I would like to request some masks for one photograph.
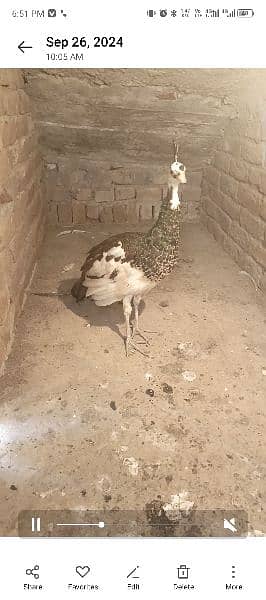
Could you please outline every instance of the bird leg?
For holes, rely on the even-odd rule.
[[[128,296],[123,299],[123,309],[125,318],[126,326],[126,336],[125,340],[126,356],[128,356],[130,347],[138,351],[145,356],[149,356],[148,355],[140,350],[140,348],[133,343],[131,331],[130,318],[132,311],[132,297]]]
[[[147,345],[151,345],[148,339],[142,332],[139,327],[139,311],[138,311],[140,300],[141,300],[141,296],[135,296],[134,295],[133,300],[135,315],[135,321],[133,325],[133,328],[132,339],[136,333],[137,334],[144,340]],[[150,333],[157,333],[152,331],[144,330],[145,332]]]

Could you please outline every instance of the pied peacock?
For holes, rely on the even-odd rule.
[[[122,301],[126,327],[126,336],[125,340],[126,354],[128,355],[130,347],[137,349],[132,339],[137,333],[148,343],[145,337],[139,329],[139,305],[141,298],[145,295],[163,278],[172,271],[178,260],[178,255],[180,231],[180,207],[179,184],[186,183],[186,167],[177,160],[177,145],[175,145],[175,158],[170,167],[170,172],[167,197],[163,200],[157,221],[147,233],[129,232],[118,234],[108,238],[91,249],[81,269],[81,277],[74,285],[71,292],[78,302],[89,296],[97,306],[106,306],[118,301]],[[134,305],[135,321],[132,327],[130,321]]]

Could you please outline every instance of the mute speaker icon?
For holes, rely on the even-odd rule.
[[[228,529],[229,530],[233,533],[235,533],[237,532],[236,521],[234,517],[230,519],[224,519],[224,529]]]

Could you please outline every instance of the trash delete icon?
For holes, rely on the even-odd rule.
[[[188,579],[189,575],[189,568],[185,565],[181,565],[177,568],[178,574],[178,579]]]

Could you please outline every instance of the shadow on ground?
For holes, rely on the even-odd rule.
[[[60,281],[57,292],[60,299],[67,309],[71,311],[82,319],[92,327],[107,327],[118,335],[122,339],[124,339],[124,318],[122,304],[121,302],[117,302],[109,306],[101,307],[96,306],[92,300],[88,298],[78,303],[71,295],[70,291],[76,280],[72,278],[70,279],[65,279]],[[145,302],[142,300],[139,306],[139,314],[141,315],[145,308]],[[132,314],[132,319],[134,319],[134,308]],[[122,330],[120,332],[120,324]]]

